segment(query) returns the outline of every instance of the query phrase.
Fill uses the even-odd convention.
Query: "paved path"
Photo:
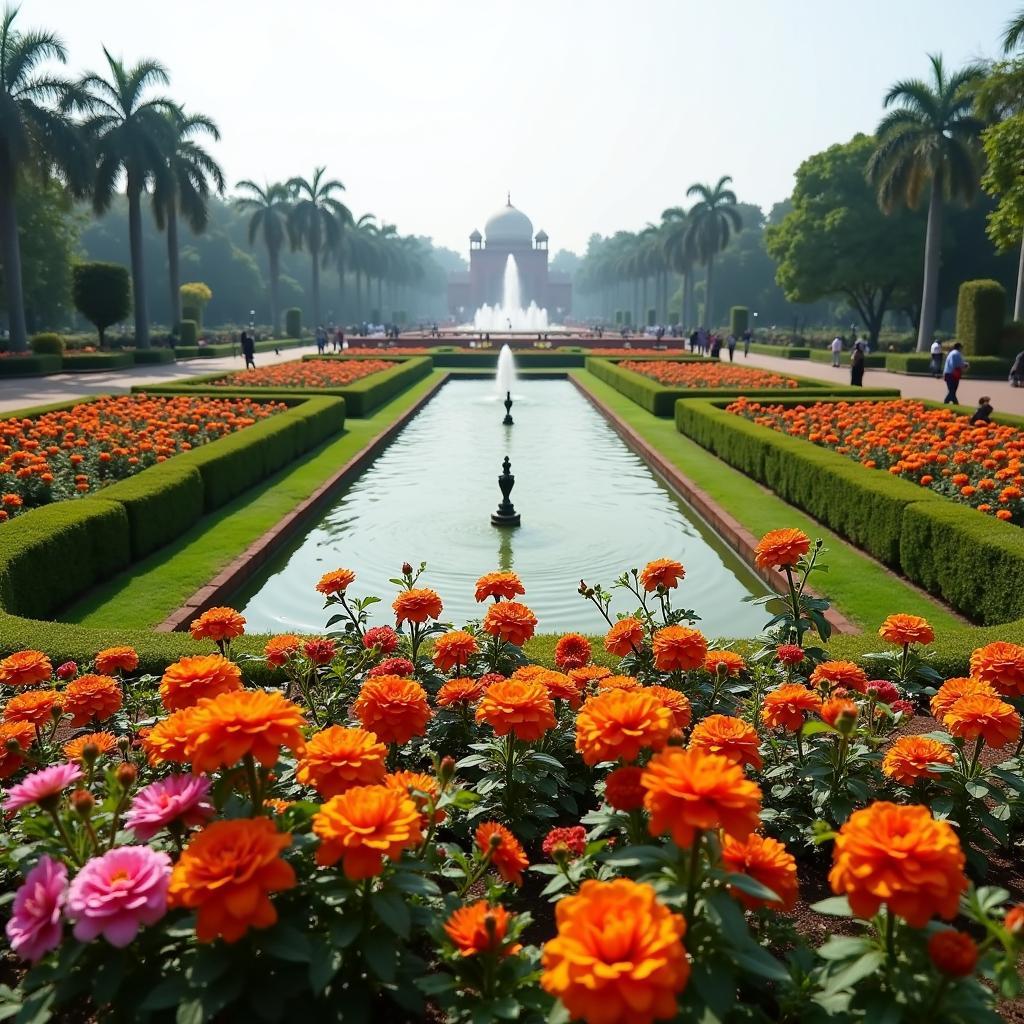
[[[0,412],[43,404],[71,400],[99,393],[121,393],[130,391],[132,386],[140,384],[167,383],[172,381],[221,371],[240,370],[244,368],[244,360],[240,354],[233,357],[183,360],[177,363],[146,366],[106,372],[63,374],[45,377],[0,380]],[[257,367],[294,360],[316,351],[315,342],[303,347],[284,349],[277,356],[272,352],[256,353],[255,360]]]

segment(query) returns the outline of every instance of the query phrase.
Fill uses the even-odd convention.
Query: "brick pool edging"
[[[627,445],[635,452],[676,491],[691,508],[734,550],[753,572],[779,595],[787,593],[784,580],[781,575],[755,565],[755,551],[758,539],[727,512],[708,494],[682,473],[599,398],[588,390],[575,376],[569,376],[570,380],[577,389],[609,423]],[[834,608],[830,608],[824,616],[837,634],[856,634],[862,631]],[[822,596],[808,586],[805,591],[816,598]]]
[[[315,490],[249,546],[206,584],[191,595],[182,606],[173,612],[156,627],[156,632],[173,632],[187,628],[191,621],[206,610],[224,603],[228,596],[248,580],[306,525],[307,521],[333,497],[336,490],[362,472],[366,467],[422,407],[430,401],[451,376],[445,373],[407,409],[373,438]]]

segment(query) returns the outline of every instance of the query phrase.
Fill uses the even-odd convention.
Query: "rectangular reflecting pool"
[[[474,582],[481,574],[501,568],[517,571],[527,590],[524,600],[538,616],[540,632],[603,632],[605,625],[595,609],[576,592],[581,579],[606,587],[624,571],[661,556],[679,559],[687,570],[673,603],[698,611],[701,629],[710,637],[756,636],[770,615],[750,602],[768,592],[764,584],[623,442],[608,423],[568,381],[524,380],[515,385],[514,427],[501,426],[504,410],[491,380],[448,382],[361,476],[339,495],[323,517],[272,562],[231,602],[245,614],[250,632],[320,632],[327,618],[314,585],[325,571],[346,566],[358,574],[350,593],[383,597],[374,617],[376,625],[389,621],[393,587],[386,580],[400,574],[401,563],[429,563],[421,584],[437,590],[444,602],[444,620],[460,625],[483,614],[473,597]],[[517,529],[496,529],[488,519],[501,498],[496,479],[508,454],[516,480],[511,498],[523,521]],[[631,611],[636,599],[616,590],[612,611]]]

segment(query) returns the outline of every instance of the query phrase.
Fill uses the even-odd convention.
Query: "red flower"
[[[586,847],[586,829],[580,825],[568,827],[556,827],[551,829],[542,843],[542,852],[549,858],[556,861],[562,857],[569,859],[582,856]]]

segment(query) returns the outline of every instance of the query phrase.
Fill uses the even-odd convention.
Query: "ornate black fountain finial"
[[[505,417],[502,422],[504,426],[509,426],[513,425],[513,419],[511,415],[511,410],[513,403],[510,391],[506,391],[506,397],[503,403],[506,411]]]
[[[497,480],[502,494],[502,500],[497,509],[491,516],[491,524],[499,527],[520,525],[520,517],[510,500],[510,495],[516,479],[511,472],[510,460],[507,455],[503,460],[502,473]]]

